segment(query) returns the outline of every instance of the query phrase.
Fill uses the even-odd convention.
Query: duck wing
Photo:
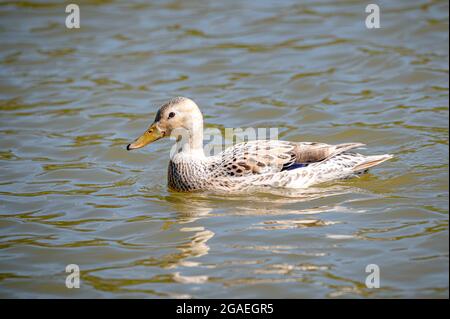
[[[215,177],[224,176],[229,176],[238,177],[259,174],[275,173],[287,170],[297,169],[303,167],[329,159],[350,149],[363,146],[365,144],[357,143],[350,143],[335,145],[331,145],[323,143],[305,142],[293,142],[274,140],[257,140],[237,144],[227,149],[223,152],[213,157],[209,167]]]

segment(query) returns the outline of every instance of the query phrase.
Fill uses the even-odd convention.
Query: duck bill
[[[163,137],[164,137],[164,132],[161,132],[157,126],[154,122],[146,132],[139,137],[132,143],[127,146],[127,150],[132,150],[141,148]]]

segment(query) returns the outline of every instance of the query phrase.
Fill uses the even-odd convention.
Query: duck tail
[[[353,172],[358,172],[367,170],[370,168],[380,164],[388,160],[393,158],[394,156],[390,154],[386,154],[382,155],[378,155],[370,156],[365,157],[365,160],[361,163],[352,168]]]
[[[365,144],[361,143],[345,143],[341,144],[335,145],[330,153],[323,161],[325,161],[334,157],[349,150],[356,148],[359,148],[365,146]]]

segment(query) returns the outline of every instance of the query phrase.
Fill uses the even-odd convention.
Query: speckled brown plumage
[[[296,143],[292,142],[259,140],[238,144],[217,155],[196,160],[189,157],[184,157],[182,153],[176,155],[174,160],[169,161],[168,176],[168,184],[171,189],[185,192],[207,190],[236,191],[246,190],[253,187],[305,187],[322,182],[355,176],[368,168],[354,169],[360,165],[370,162],[376,164],[389,158],[385,156],[366,157],[357,153],[349,152],[349,150],[364,145],[359,143],[332,145],[321,143]],[[290,170],[289,167],[299,163],[308,165]]]

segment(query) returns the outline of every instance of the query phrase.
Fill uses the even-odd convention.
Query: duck
[[[174,97],[159,107],[153,122],[143,134],[125,147],[129,151],[138,149],[165,137],[172,137],[176,139],[176,147],[173,148],[169,159],[167,176],[169,189],[178,192],[203,192],[207,191],[230,192],[240,192],[270,188],[305,188],[322,183],[355,177],[367,172],[371,168],[393,158],[392,154],[374,155],[366,156],[353,151],[366,145],[362,143],[345,143],[333,145],[319,142],[295,142],[271,139],[240,142],[215,155],[206,157],[203,146],[203,116],[197,104],[191,99],[184,97]]]

